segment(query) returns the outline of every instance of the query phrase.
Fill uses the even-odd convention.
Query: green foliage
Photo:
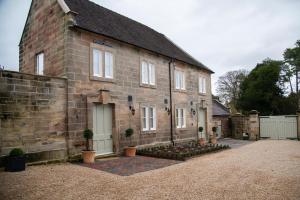
[[[131,128],[129,128],[125,131],[125,135],[127,139],[128,138],[132,136],[134,132],[135,131]]]
[[[92,130],[88,129],[85,129],[83,133],[84,138],[88,140],[93,138],[93,134]]]
[[[201,132],[203,132],[203,127],[199,127],[199,132],[203,133]]]
[[[90,144],[89,139],[90,141],[93,137],[93,133],[92,130],[88,129],[86,129],[83,131],[83,135],[86,140],[86,150],[89,151],[90,149]]]
[[[283,97],[283,93],[282,89],[279,84],[281,67],[282,63],[281,61],[276,61],[268,59],[257,65],[250,73],[241,84],[240,93],[240,97],[237,103],[238,108],[244,111],[257,110],[263,115],[277,114],[281,114],[277,104],[281,101]]]
[[[296,47],[292,48],[287,48],[284,53],[283,55],[284,57],[285,62],[292,66],[296,67],[296,66],[300,67],[300,40],[299,40],[295,43]]]
[[[212,127],[212,131],[215,133],[217,131],[217,127]]]
[[[20,156],[24,155],[24,153],[22,149],[19,148],[15,148],[10,151],[9,156],[12,157]]]

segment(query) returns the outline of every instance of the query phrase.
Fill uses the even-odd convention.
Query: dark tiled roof
[[[72,12],[78,13],[75,17],[76,25],[80,28],[109,37],[124,42],[134,45],[138,47],[146,49],[168,57],[176,59],[195,66],[199,67],[208,71],[212,72],[211,70],[193,58],[183,50],[177,46],[164,35],[140,23],[107,9],[87,0],[64,0]]]
[[[213,99],[213,116],[229,116],[230,114],[229,109],[227,108],[221,103],[217,100]]]

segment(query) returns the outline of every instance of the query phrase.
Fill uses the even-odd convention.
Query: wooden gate
[[[282,139],[297,139],[297,116],[295,115],[290,115],[286,116],[260,116],[260,136],[261,138]]]

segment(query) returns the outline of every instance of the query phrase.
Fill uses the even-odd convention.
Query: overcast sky
[[[300,0],[226,0],[144,0],[92,0],[103,6],[142,23],[166,35],[185,50],[198,60],[210,68],[215,72],[212,83],[214,88],[217,77],[228,71],[242,68],[251,70],[257,63],[268,57],[274,59],[282,59],[282,54],[285,48],[289,47],[293,47],[296,40],[300,39]],[[18,45],[29,8],[31,0],[0,0],[0,65],[4,65],[6,69],[13,70],[18,70]]]

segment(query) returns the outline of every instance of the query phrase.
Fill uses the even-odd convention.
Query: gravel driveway
[[[0,172],[0,199],[91,199],[265,199],[300,199],[300,142],[296,141],[285,141],[263,140],[246,145],[236,149],[233,149],[192,159],[182,163],[159,169],[145,172],[126,177],[111,174],[97,170],[70,164],[63,164],[43,166],[37,166],[29,167],[27,171],[18,173],[12,173]]]

